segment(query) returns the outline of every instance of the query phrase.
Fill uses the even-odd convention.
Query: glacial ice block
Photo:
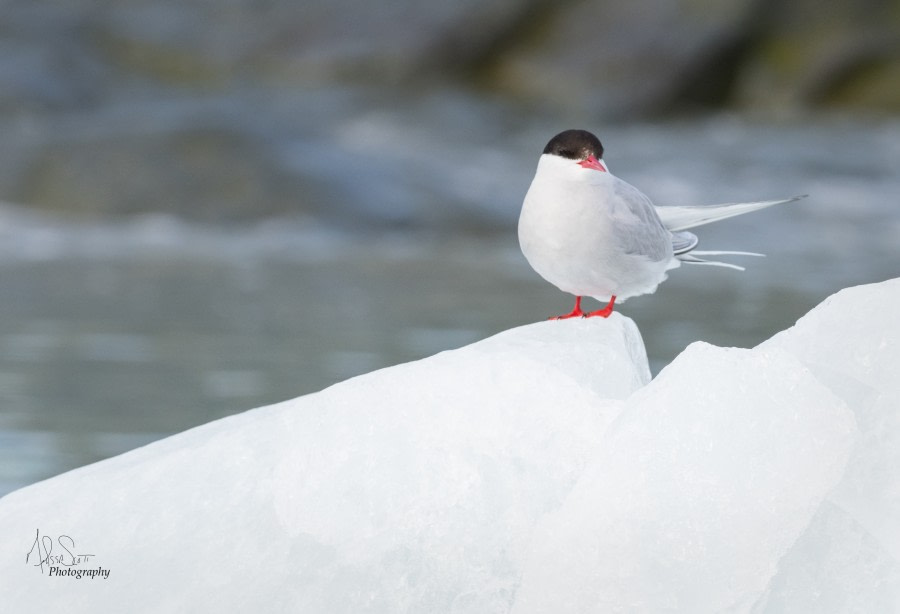
[[[841,291],[766,343],[747,351],[693,343],[651,383],[639,331],[626,317],[541,323],[510,330],[467,347],[348,380],[316,394],[223,419],[12,493],[0,500],[1,607],[17,612],[180,611],[351,613],[712,612],[900,612],[900,457],[900,279]],[[94,554],[85,567],[109,570],[108,580],[52,577],[25,559],[37,532],[51,539],[72,536],[75,551]]]
[[[779,574],[772,584],[766,611],[795,611],[799,608],[823,613],[851,611],[880,612],[900,612],[900,278],[884,282],[845,289],[828,298],[790,328],[762,344],[759,348],[779,348],[793,354],[825,385],[845,401],[853,411],[860,433],[842,480],[828,495],[828,502],[814,520],[808,533],[779,564]]]
[[[598,444],[599,450],[561,509],[548,515],[537,528],[513,613],[666,612],[746,611],[760,598],[776,571],[777,562],[803,532],[822,500],[842,475],[856,432],[853,416],[842,400],[821,384],[794,357],[782,350],[726,349],[695,342],[650,384],[630,398],[625,409]]]
[[[626,398],[650,380],[640,333],[632,321],[616,313],[611,318],[540,323],[513,329],[467,347],[364,375],[292,401],[219,420],[128,453],[22,489],[0,499],[0,596],[9,611],[129,612],[246,611],[327,613],[402,612],[508,612],[521,574],[521,562],[536,521],[561,503],[582,471],[607,425],[618,415]],[[85,567],[109,569],[109,579],[88,581],[54,577],[24,561],[37,531],[55,541],[63,534],[74,539],[74,552],[94,554]]]

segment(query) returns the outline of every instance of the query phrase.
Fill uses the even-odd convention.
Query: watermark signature
[[[55,540],[51,536],[43,535],[37,529],[31,548],[26,555],[26,564],[41,568],[41,573],[48,572],[49,576],[64,576],[79,579],[83,577],[93,579],[99,577],[107,580],[111,571],[102,567],[88,568],[87,566],[96,555],[83,553],[76,548],[75,540],[69,535],[58,535]]]

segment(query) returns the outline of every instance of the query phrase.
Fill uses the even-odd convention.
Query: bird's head
[[[608,168],[602,158],[604,149],[599,139],[591,132],[583,130],[571,129],[562,132],[553,137],[543,150],[543,154],[554,156],[569,161],[585,169],[603,172],[608,172]]]

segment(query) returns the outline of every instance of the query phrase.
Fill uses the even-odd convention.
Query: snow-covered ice
[[[216,421],[128,453],[25,488],[0,499],[0,596],[9,611],[247,611],[325,613],[406,612],[695,612],[900,611],[900,317],[900,279],[843,291],[825,301],[790,329],[751,350],[693,344],[651,382],[641,336],[632,321],[616,312],[611,318],[546,322],[516,328],[466,347],[348,380],[316,394]],[[109,577],[58,577],[31,552],[37,531],[54,547],[50,555],[94,554],[71,569],[108,569]]]

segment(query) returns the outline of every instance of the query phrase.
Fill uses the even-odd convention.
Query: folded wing
[[[796,201],[807,195],[800,195],[788,199],[752,202],[748,203],[732,203],[702,206],[670,206],[656,207],[656,211],[665,227],[673,233],[773,206]]]

